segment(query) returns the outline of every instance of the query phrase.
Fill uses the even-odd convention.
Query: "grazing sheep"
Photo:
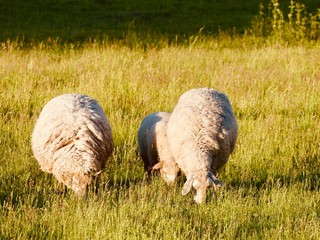
[[[152,170],[160,169],[161,175],[164,180],[169,184],[172,182],[170,176],[174,176],[177,174],[178,168],[171,155],[168,147],[166,135],[166,129],[167,123],[170,117],[170,113],[164,112],[155,112],[145,117],[142,122],[139,128],[138,133],[138,144],[140,155],[144,162],[144,168],[148,177]],[[166,167],[163,167],[163,162],[166,162]]]
[[[202,203],[206,197],[206,189],[213,184],[216,190],[222,185],[217,176],[219,170],[227,163],[229,156],[234,150],[237,138],[238,130],[237,123],[230,103],[226,95],[213,89],[203,88],[188,91],[182,95],[172,113],[167,125],[167,135],[169,147],[172,155],[179,167],[186,176],[187,180],[183,187],[182,194],[186,195],[192,187],[196,189],[196,195],[194,199],[198,203]]]
[[[112,131],[107,119],[102,109],[96,101],[88,96],[79,94],[66,94],[54,98],[46,104],[42,110],[33,130],[31,143],[33,152],[36,159],[41,166],[41,170],[53,174],[61,184],[62,183],[73,190],[79,196],[83,196],[87,197],[88,187],[94,177],[98,176],[105,165],[106,159],[111,155],[113,144]]]

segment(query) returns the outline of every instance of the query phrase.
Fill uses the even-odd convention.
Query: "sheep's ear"
[[[161,161],[159,162],[152,167],[152,170],[157,170],[163,168],[164,163],[165,162]]]
[[[220,187],[222,187],[222,184],[220,180],[210,171],[208,173],[208,177],[211,179],[215,186]]]
[[[193,176],[192,176],[188,178],[184,185],[182,189],[182,194],[183,196],[189,193],[192,187],[194,180]]]
[[[96,177],[100,175],[102,171],[102,170],[99,171],[94,174],[94,177]]]

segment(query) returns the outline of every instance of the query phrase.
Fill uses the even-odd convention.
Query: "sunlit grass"
[[[1,43],[0,58],[0,239],[320,239],[320,196],[319,192],[320,170],[320,102],[319,43],[307,36],[290,41],[273,31],[265,33],[269,36],[245,35],[240,36],[221,33],[216,37],[206,37],[200,33],[191,37],[182,44],[169,43],[168,39],[143,39],[133,31],[120,41],[90,41],[77,45],[72,43],[62,45],[58,42],[31,42],[26,49],[21,41],[8,41]],[[239,124],[239,136],[236,149],[220,176],[224,186],[218,194],[209,191],[207,204],[199,206],[194,203],[192,194],[182,197],[181,192],[184,176],[180,176],[174,187],[167,187],[158,175],[145,182],[142,161],[137,154],[137,130],[144,116],[155,111],[172,111],[180,95],[187,90],[198,87],[212,87],[224,92],[229,96]],[[35,122],[43,106],[52,98],[63,93],[84,93],[96,99],[104,109],[113,130],[115,147],[98,184],[91,187],[88,201],[83,201],[67,190],[62,195],[57,192],[57,182],[52,175],[41,172],[31,152],[30,137]],[[285,33],[287,25],[280,21],[281,26],[280,33]]]
[[[36,47],[27,51],[20,48],[2,49],[0,56],[0,127],[1,136],[0,165],[1,239],[186,239],[238,239],[318,239],[320,235],[318,227],[320,223],[319,192],[320,170],[319,149],[320,102],[319,47],[315,44],[286,47],[277,44],[264,46],[246,46],[246,40],[239,37],[237,46],[230,46],[228,38],[218,40],[209,38],[184,46],[169,46],[161,48],[130,48],[120,45],[92,45],[79,49],[66,48],[62,49]],[[144,116],[155,111],[171,111],[180,95],[188,89],[205,86],[216,88],[229,96],[239,123],[239,137],[236,149],[220,178],[225,184],[220,193],[215,196],[211,190],[207,195],[212,195],[206,205],[198,206],[193,202],[192,194],[182,197],[180,192],[185,177],[180,177],[176,185],[169,189],[157,175],[149,182],[143,180],[143,164],[136,154],[137,145],[136,136],[139,125]],[[103,107],[113,129],[115,148],[99,183],[91,192],[88,201],[79,201],[70,190],[61,195],[57,193],[57,181],[51,176],[40,171],[30,149],[30,136],[36,119],[45,103],[53,97],[68,92],[85,93],[95,98]]]

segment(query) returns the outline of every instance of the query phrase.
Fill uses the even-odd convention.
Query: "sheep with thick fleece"
[[[102,109],[97,101],[88,96],[80,94],[65,94],[54,98],[47,103],[42,110],[33,130],[31,143],[33,152],[36,159],[41,167],[41,170],[52,174],[56,177],[58,181],[74,191],[79,196],[87,196],[88,190],[88,186],[94,177],[98,176],[105,165],[107,158],[111,155],[113,146],[112,131],[108,121]]]
[[[164,112],[156,112],[146,116],[141,123],[138,132],[138,146],[141,157],[144,162],[144,168],[147,175],[148,176],[152,170],[160,169],[161,175],[164,180],[169,184],[171,183],[170,176],[177,174],[178,168],[176,164],[173,159],[168,147],[167,139],[166,134],[166,129],[167,123],[170,117],[170,113]],[[164,168],[162,162],[166,162],[166,166]]]
[[[217,176],[219,170],[227,163],[229,156],[233,151],[237,140],[238,130],[237,122],[230,103],[226,95],[216,90],[207,88],[202,88],[198,89],[193,89],[184,93],[180,98],[170,117],[167,126],[167,135],[169,148],[174,159],[179,167],[186,176],[187,180],[183,186],[182,195],[188,194],[192,187],[196,190],[195,202],[199,203],[205,201],[207,188],[212,185],[217,189],[222,185]]]

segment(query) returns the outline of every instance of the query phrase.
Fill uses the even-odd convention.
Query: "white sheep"
[[[186,92],[180,97],[178,102],[171,115],[167,125],[167,135],[169,147],[172,155],[179,167],[186,176],[187,180],[183,187],[182,194],[186,195],[192,187],[196,189],[196,195],[194,199],[198,203],[202,203],[206,197],[206,189],[213,184],[216,190],[222,185],[217,176],[219,170],[227,163],[229,156],[234,151],[238,133],[238,126],[230,103],[226,95],[216,90],[204,88],[190,90]]]
[[[170,117],[170,113],[164,112],[155,112],[145,117],[141,123],[138,132],[138,146],[141,157],[144,162],[144,168],[148,177],[152,170],[160,169],[161,175],[164,180],[169,184],[172,183],[172,179],[170,179],[170,176],[175,176],[179,169],[173,159],[168,147],[167,139],[166,134],[166,129],[167,123]],[[167,163],[163,168],[163,162]]]
[[[65,184],[69,188],[73,190],[78,196],[83,196],[87,197],[88,187],[94,177],[98,176],[105,165],[107,158],[111,155],[113,146],[112,131],[108,121],[100,105],[93,99],[88,96],[79,94],[66,94],[54,98],[47,103],[42,110],[33,130],[31,143],[33,152],[36,159],[40,165],[43,171],[53,174],[61,184]]]

